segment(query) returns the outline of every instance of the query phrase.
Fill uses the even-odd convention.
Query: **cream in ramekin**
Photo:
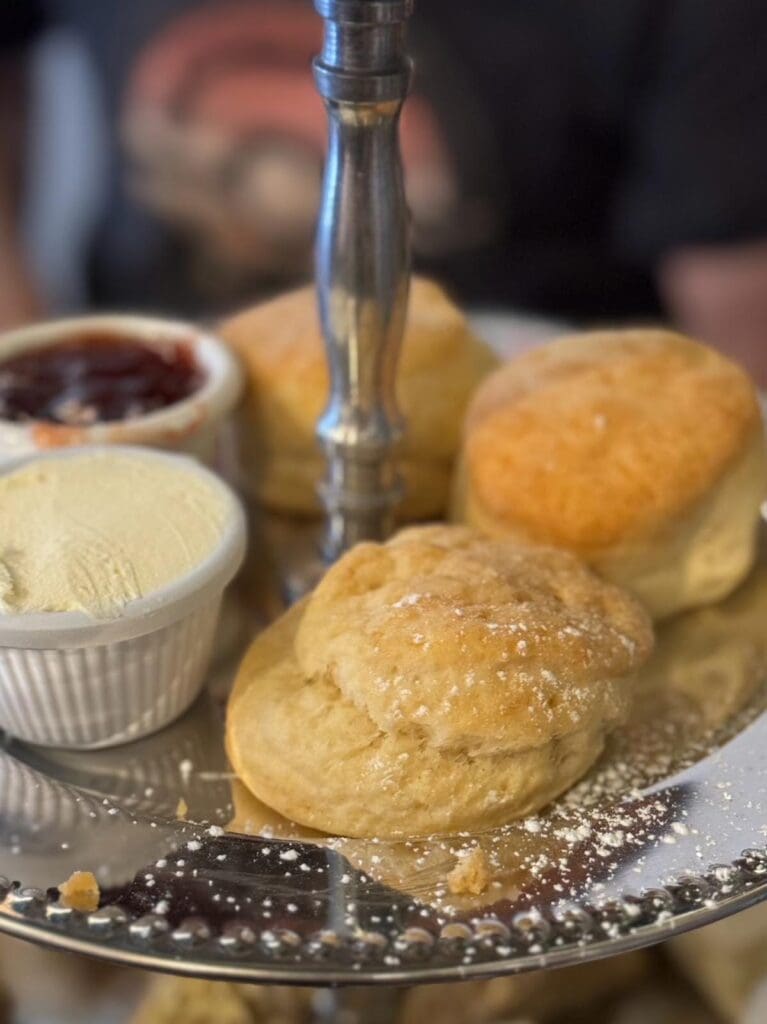
[[[136,343],[169,359],[183,346],[198,373],[193,387],[169,403],[146,411],[138,401],[135,411],[128,404],[119,418],[100,419],[96,408],[77,400],[70,400],[63,388],[59,407],[52,416],[49,409],[41,416],[2,408],[0,400],[0,462],[56,448],[97,444],[138,444],[192,454],[209,464],[213,461],[220,428],[239,398],[242,385],[240,366],[227,347],[214,336],[188,324],[145,316],[105,314],[43,322],[0,335],[0,383],[10,361],[26,356],[45,358],[45,353],[83,339],[102,339]],[[115,377],[118,388],[124,384],[124,373]]]
[[[2,468],[0,485],[0,727],[23,740],[44,745],[89,748],[114,745],[152,733],[182,713],[199,693],[209,661],[223,590],[241,564],[245,547],[245,519],[237,497],[219,478],[192,459],[146,449],[118,446],[68,449],[24,459]]]

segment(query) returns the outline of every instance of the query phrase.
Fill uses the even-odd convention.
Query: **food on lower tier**
[[[635,673],[652,648],[652,627],[642,607],[622,590],[599,579],[569,553],[487,539],[467,528],[436,526],[405,530],[385,544],[360,543],[331,567],[313,594],[257,638],[243,662],[227,711],[227,748],[236,773],[256,796],[291,820],[338,835],[390,837],[488,828],[537,810],[575,782],[599,756],[607,732],[623,719],[630,701]]]
[[[754,562],[761,503],[767,492],[765,438],[756,389],[745,372],[720,354],[683,336],[656,329],[590,333],[565,338],[519,357],[490,376],[478,390],[468,412],[454,498],[454,517],[494,536],[557,546],[578,554],[606,578],[635,592],[655,618],[720,599],[737,587]]]
[[[214,551],[233,512],[233,502],[222,489],[179,461],[124,449],[78,450],[67,456],[38,459],[0,476],[0,614],[82,611],[99,618],[117,614],[130,602],[144,597],[186,574]]]
[[[80,332],[73,337],[22,352],[0,361],[0,418],[16,422],[39,420],[72,426],[82,426],[131,418],[154,412],[187,398],[203,384],[204,374],[196,360],[190,342],[169,339],[156,346],[115,332],[93,330]]]
[[[221,1024],[309,1024],[317,1018],[313,1008],[317,991],[306,988],[271,985],[253,985],[152,974],[149,985],[128,1024]]]
[[[220,327],[220,334],[240,356],[247,374],[246,397],[240,420],[240,459],[245,486],[265,505],[276,510],[314,515],[320,511],[316,489],[326,470],[315,436],[316,423],[327,403],[329,388],[327,361],[320,332],[314,288],[307,287],[279,297],[234,317]],[[445,512],[454,456],[458,446],[462,417],[474,387],[497,362],[490,350],[473,335],[464,316],[435,283],[417,278],[412,281],[407,322],[398,369],[397,390],[399,405],[408,427],[400,449],[400,468],[407,489],[401,512],[403,519],[437,517]]]

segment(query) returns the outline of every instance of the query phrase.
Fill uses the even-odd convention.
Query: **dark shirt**
[[[40,5],[34,0],[5,0],[4,4],[0,6],[0,55],[14,54],[25,47],[40,31],[44,24],[44,13]]]
[[[495,299],[589,319],[652,313],[659,307],[653,274],[660,256],[681,245],[732,242],[767,237],[767,69],[767,5],[760,0],[647,0],[511,0],[468,5],[420,0],[419,13],[442,37],[456,74],[474,94],[476,117],[485,116],[473,143],[459,134],[467,122],[445,120],[457,132],[453,145],[463,158],[465,180],[490,195],[499,226],[495,243],[446,262],[443,269],[474,297]]]

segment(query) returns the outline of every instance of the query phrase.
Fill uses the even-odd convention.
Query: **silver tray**
[[[224,646],[206,693],[182,720],[151,738],[107,752],[75,753],[33,748],[8,740],[0,748],[0,930],[33,941],[122,963],[191,975],[256,982],[331,984],[398,983],[473,978],[581,962],[649,944],[736,912],[767,897],[767,638],[767,557],[763,557],[749,580],[727,602],[679,617],[663,626],[652,667],[643,675],[635,714],[587,778],[543,815],[493,832],[391,843],[324,837],[293,826],[250,797],[229,772],[222,744],[222,709],[236,658],[257,623],[246,609],[277,606],[261,592],[241,590],[222,626]],[[493,880],[478,896],[451,894],[447,880],[460,849],[477,843],[484,850]],[[101,904],[92,914],[63,907],[56,887],[75,870],[93,870],[101,886]],[[284,526],[260,526],[272,554],[287,550],[289,558],[278,567],[293,588],[302,554],[312,547]],[[264,580],[263,566],[252,561],[246,578]],[[179,820],[180,799],[188,805],[187,820]]]

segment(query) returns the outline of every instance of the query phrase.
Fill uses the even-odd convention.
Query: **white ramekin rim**
[[[230,512],[220,540],[210,555],[186,574],[154,592],[127,604],[115,618],[96,618],[84,612],[49,612],[14,614],[0,614],[0,648],[52,649],[103,645],[144,636],[182,618],[223,590],[241,566],[246,550],[246,520],[241,502],[227,483],[193,457],[139,446],[123,445],[89,445],[62,449],[21,457],[0,466],[0,475],[5,475],[27,464],[77,457],[86,454],[124,454],[183,467],[187,471],[202,478],[223,496]]]
[[[0,337],[0,353],[4,356],[48,346],[73,333],[103,330],[138,338],[148,344],[179,340],[189,341],[205,374],[203,384],[186,398],[153,412],[130,418],[73,427],[46,423],[53,433],[58,429],[76,433],[79,444],[103,443],[116,431],[128,444],[146,437],[185,432],[198,424],[203,410],[205,420],[218,420],[230,412],[239,399],[243,385],[240,365],[228,346],[215,335],[187,322],[136,314],[99,313],[40,322],[3,333]],[[18,422],[0,419],[0,445],[17,446],[25,442],[33,430],[45,421]]]

